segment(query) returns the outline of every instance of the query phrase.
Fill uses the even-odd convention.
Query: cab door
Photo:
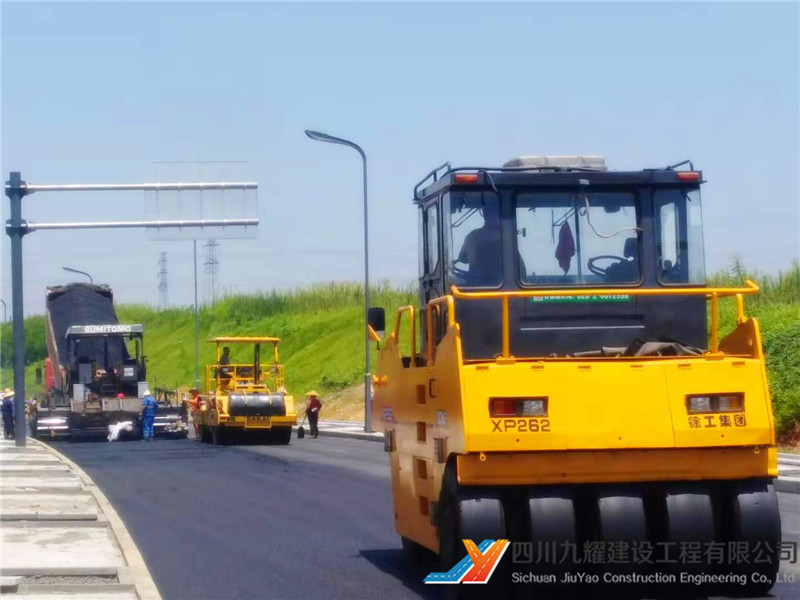
[[[423,353],[427,345],[427,304],[430,300],[445,295],[442,232],[442,214],[439,195],[426,199],[420,207],[419,232],[419,270],[420,292],[420,314],[419,319],[420,341],[420,347]],[[444,333],[439,319],[434,319],[434,346]]]
[[[422,208],[421,230],[422,259],[420,265],[420,285],[423,307],[430,300],[444,295],[443,276],[442,278],[443,268],[441,234],[441,209],[438,195],[427,201]]]

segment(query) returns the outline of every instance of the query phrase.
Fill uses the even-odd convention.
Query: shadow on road
[[[424,585],[423,580],[432,570],[436,570],[435,562],[426,560],[418,567],[411,567],[406,561],[402,549],[387,549],[385,550],[368,550],[360,551],[360,554],[374,566],[385,573],[395,578],[420,598],[435,600],[442,600],[443,594],[439,586]]]

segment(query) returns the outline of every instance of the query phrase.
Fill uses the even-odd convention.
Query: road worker
[[[189,390],[191,397],[185,401],[188,406],[187,415],[191,413],[195,432],[195,437],[199,439],[199,429],[198,418],[195,414],[200,408],[200,391],[196,387]]]
[[[220,384],[223,388],[229,386],[232,380],[232,375],[234,372],[234,368],[229,366],[230,364],[230,351],[229,347],[223,347],[221,355],[218,362],[217,370],[219,375]]]
[[[318,393],[313,390],[306,393],[306,397],[308,398],[306,409],[306,415],[309,422],[310,430],[311,435],[316,439],[318,436],[318,424],[319,414],[322,408],[322,404],[318,397]]]
[[[230,365],[230,347],[223,347],[221,356],[220,356],[218,364],[221,366]]]
[[[14,392],[7,388],[2,395],[2,416],[4,431],[4,435],[5,439],[12,439],[15,437],[14,418]]]
[[[156,413],[157,403],[148,388],[145,392],[142,404],[141,420],[142,424],[143,441],[150,441],[154,439],[154,431],[153,427]]]

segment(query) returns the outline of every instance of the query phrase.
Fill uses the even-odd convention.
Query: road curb
[[[328,431],[320,430],[319,434],[322,436],[338,437],[364,440],[382,443],[384,442],[383,436],[378,437],[372,434],[365,433],[338,431]]]
[[[383,435],[378,435],[362,432],[352,431],[331,430],[320,427],[319,430],[319,435],[323,436],[356,439],[383,443],[384,439]],[[293,429],[295,436],[295,438],[298,427],[294,425]],[[308,432],[308,428],[306,426],[306,437],[310,437]]]
[[[29,439],[29,441],[39,445],[56,456],[70,466],[85,484],[87,489],[95,498],[113,533],[128,566],[119,570],[119,583],[133,585],[137,596],[140,600],[162,600],[160,593],[136,545],[124,524],[107,498],[86,473],[75,463],[52,447],[37,440]]]
[[[800,494],[800,479],[782,479],[778,478],[774,480],[774,489],[778,492]]]

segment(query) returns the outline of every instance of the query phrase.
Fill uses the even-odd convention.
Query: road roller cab
[[[292,426],[296,424],[296,410],[293,398],[286,389],[284,381],[284,367],[279,361],[278,347],[281,339],[273,337],[216,337],[208,340],[216,345],[216,363],[205,367],[204,392],[200,397],[194,415],[201,440],[215,444],[250,438],[277,444],[289,444],[291,437]],[[262,361],[262,346],[271,346],[271,352],[266,360]]]
[[[461,539],[509,539],[514,542],[665,544],[746,544],[749,551],[767,548],[768,564],[725,563],[727,569],[764,574],[769,588],[777,570],[780,525],[772,479],[778,475],[773,419],[758,323],[744,313],[744,296],[758,292],[752,281],[742,288],[713,288],[706,285],[700,202],[701,173],[689,163],[639,171],[609,172],[600,156],[523,157],[498,168],[451,168],[449,163],[431,172],[413,191],[419,214],[420,307],[402,306],[385,334],[383,309],[370,310],[370,334],[382,343],[373,381],[372,428],[384,432],[391,459],[396,528],[407,548],[423,546],[440,554],[445,572],[467,553]],[[720,305],[728,302],[737,324],[722,336],[718,330]],[[568,571],[567,563],[545,565],[553,573]],[[607,569],[628,572],[639,565],[615,564]],[[680,564],[682,571],[711,566]]]

